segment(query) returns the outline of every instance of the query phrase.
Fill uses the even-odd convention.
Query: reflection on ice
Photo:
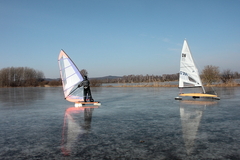
[[[46,90],[44,88],[38,87],[21,87],[17,88],[1,88],[0,91],[0,102],[1,104],[5,104],[7,106],[28,106],[32,104],[36,101],[38,100],[42,100],[44,98]]]
[[[183,137],[187,154],[189,155],[193,152],[194,146],[194,142],[196,138],[198,130],[201,120],[202,116],[204,111],[207,106],[212,105],[217,103],[217,101],[204,101],[186,100],[182,100],[180,106],[180,114],[182,127]]]
[[[133,88],[113,87],[93,88],[99,91],[94,93],[95,97],[105,105],[101,109],[87,108],[78,108],[72,107],[67,110],[69,103],[62,98],[62,88],[57,87],[35,88],[0,88],[0,115],[1,119],[0,128],[0,159],[113,159],[180,159],[184,160],[203,159],[240,159],[240,115],[240,87],[230,88],[218,88],[217,92],[222,97],[220,101],[212,100],[196,99],[176,101],[172,98],[177,93],[177,88]]]
[[[89,106],[87,107],[72,107],[68,108],[65,112],[64,119],[62,135],[62,153],[65,155],[69,155],[74,147],[75,142],[77,142],[79,137],[84,134],[86,134],[90,131],[91,127],[92,114],[94,109],[95,108],[99,108],[95,106]]]

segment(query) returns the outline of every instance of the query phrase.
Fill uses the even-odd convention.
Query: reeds
[[[127,83],[116,85],[112,86],[114,85],[108,85],[104,87],[178,87],[178,85],[174,84],[164,84],[156,82],[152,83]]]

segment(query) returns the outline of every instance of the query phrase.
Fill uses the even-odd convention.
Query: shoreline
[[[129,87],[135,88],[139,87],[140,88],[151,87],[162,88],[166,87],[164,88],[178,88],[178,84],[139,84],[135,83],[135,84],[128,83],[112,85],[112,83],[108,85],[107,84],[104,86],[98,86],[101,87],[108,87],[106,88],[112,87],[121,88],[119,87],[131,88]],[[222,83],[220,84],[204,85],[204,87],[240,87],[240,84],[236,83],[228,83],[226,84]],[[45,88],[54,87],[63,87],[61,86],[55,86],[45,85],[43,86],[35,86],[38,87],[47,87]],[[23,87],[0,87],[1,88],[25,88]],[[27,86],[27,88],[30,87],[35,87],[33,86]],[[92,86],[90,86],[94,88],[96,87]]]
[[[132,84],[131,86],[131,83],[125,83],[127,84],[119,85],[113,85],[99,86],[102,87],[154,87],[159,88],[157,87],[162,88],[160,87],[172,88],[174,87],[178,88],[178,85],[168,84],[160,85],[156,84],[158,85],[154,84]],[[223,84],[206,85],[203,86],[205,87],[240,87],[240,84],[225,84],[221,83]]]

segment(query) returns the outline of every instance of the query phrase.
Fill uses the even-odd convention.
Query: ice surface
[[[173,100],[179,93],[178,88],[126,88],[112,87],[92,88],[93,97],[96,101],[100,101],[102,105],[97,108],[74,109],[74,104],[64,100],[61,87],[39,88],[0,88],[0,155],[1,159],[100,159],[214,159],[240,159],[240,92],[240,88],[215,88],[221,98],[221,101],[203,100],[185,100],[179,101]]]

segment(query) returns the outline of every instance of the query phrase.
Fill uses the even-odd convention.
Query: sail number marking
[[[186,72],[180,71],[180,75],[188,76],[188,74]]]

